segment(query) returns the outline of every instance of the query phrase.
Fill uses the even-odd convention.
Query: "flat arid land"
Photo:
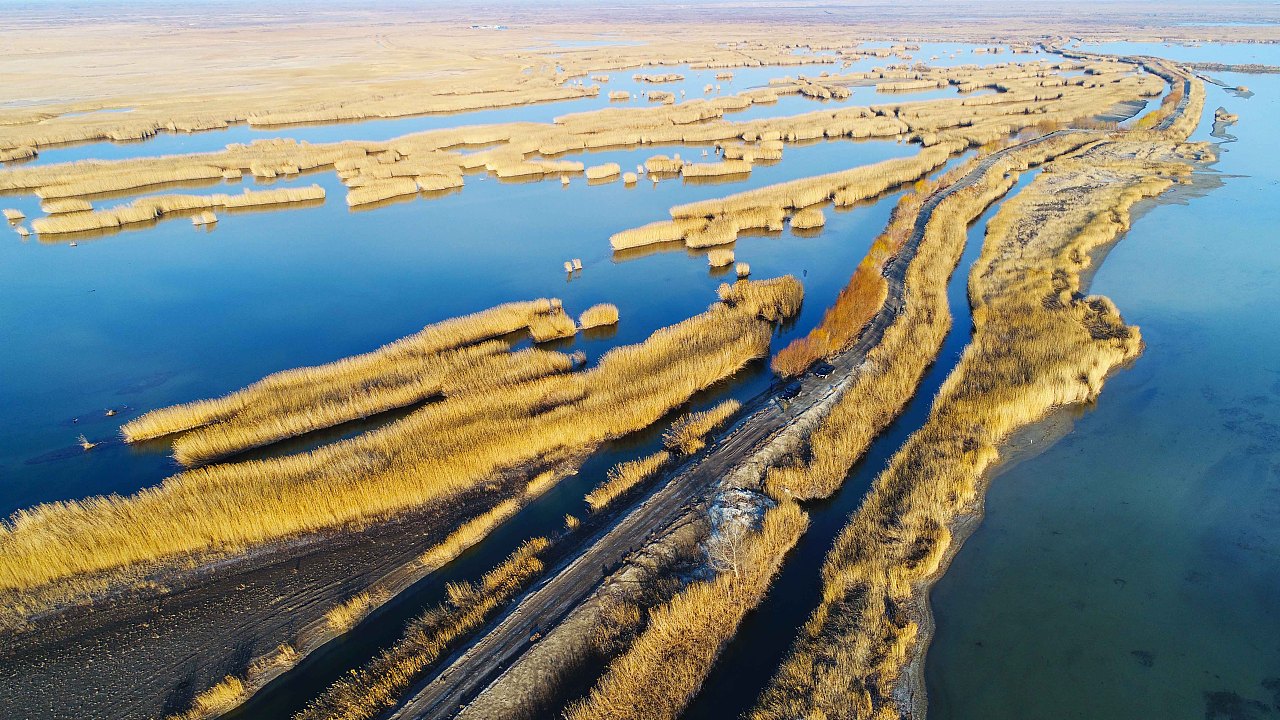
[[[1280,10],[1268,2],[740,2],[186,3],[9,3],[0,44],[0,202],[9,236],[0,246],[0,392],[11,429],[0,442],[0,717],[179,720],[888,718],[1266,718],[1280,710],[1280,382],[1276,375],[1280,254],[1273,237],[1280,91]]]

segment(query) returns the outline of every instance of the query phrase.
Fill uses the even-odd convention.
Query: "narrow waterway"
[[[918,390],[901,415],[878,436],[832,498],[804,505],[810,516],[810,528],[794,548],[761,605],[746,618],[722,654],[697,697],[684,714],[685,720],[737,718],[751,708],[778,668],[791,645],[821,597],[821,568],[828,552],[874,480],[906,440],[926,420],[935,395],[971,338],[972,326],[967,295],[968,269],[980,254],[987,221],[998,209],[1003,199],[986,210],[969,228],[965,250],[947,286],[948,301],[954,321],[944,340],[937,361],[926,371]],[[1038,170],[1025,171],[1007,197],[1018,192],[1038,174]]]
[[[1175,188],[1161,203],[1149,203],[1097,272],[1091,291],[1112,297],[1128,322],[1141,326],[1146,347],[1139,361],[1109,380],[1095,406],[1069,414],[1070,433],[1036,457],[1022,461],[994,478],[986,499],[985,518],[932,593],[938,631],[926,662],[930,720],[1051,718],[1260,720],[1280,713],[1280,352],[1276,302],[1280,295],[1280,251],[1274,229],[1280,221],[1280,160],[1274,134],[1280,123],[1280,77],[1210,73],[1230,86],[1245,85],[1257,93],[1246,100],[1210,84],[1204,117],[1194,139],[1209,141],[1216,107],[1241,115],[1216,164],[1207,172],[1221,187]],[[1228,54],[1159,49],[1175,59],[1280,63],[1276,46],[1231,47]]]

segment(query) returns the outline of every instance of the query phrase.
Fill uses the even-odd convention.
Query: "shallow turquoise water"
[[[926,664],[932,720],[976,718],[1265,718],[1280,711],[1280,339],[1275,313],[1280,291],[1280,252],[1274,230],[1280,220],[1280,163],[1273,137],[1280,123],[1280,77],[1222,74],[1224,82],[1251,86],[1258,95],[1242,101],[1210,85],[1205,119],[1196,136],[1207,141],[1213,110],[1221,104],[1242,117],[1214,170],[1224,185],[1201,197],[1172,195],[1181,202],[1156,206],[1139,218],[1102,265],[1091,290],[1113,298],[1129,322],[1141,325],[1147,348],[1136,364],[1108,381],[1096,406],[1078,413],[1072,433],[1045,452],[993,479],[984,519],[933,593],[938,630]]]

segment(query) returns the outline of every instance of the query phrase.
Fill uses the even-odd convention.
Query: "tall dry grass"
[[[524,329],[559,303],[542,299],[497,306],[491,309],[430,325],[417,333],[364,354],[322,365],[278,372],[223,398],[198,401],[148,412],[120,428],[127,441],[134,442],[192,430],[174,444],[180,461],[193,462],[253,447],[415,403],[433,396],[570,369],[568,356],[539,352],[510,354],[506,343],[486,340]]]
[[[752,169],[752,162],[745,160],[734,160],[728,159],[721,162],[695,163],[685,164],[681,169],[683,176],[688,178],[699,177],[715,177],[727,175],[734,175],[749,174]]]
[[[528,327],[534,343],[541,343],[573,336],[577,333],[577,325],[571,317],[561,309],[553,312],[539,315],[532,319]]]
[[[393,645],[359,668],[352,670],[327,688],[302,711],[294,716],[295,720],[367,720],[378,716],[393,706],[402,693],[460,637],[475,630],[496,610],[512,598],[543,570],[543,561],[538,557],[550,544],[545,538],[536,538],[525,543],[504,562],[475,582],[450,584],[447,589],[447,599],[412,620],[402,637]]]
[[[821,208],[816,206],[811,206],[798,211],[791,217],[791,228],[798,230],[814,229],[824,226],[826,221],[825,216]]]
[[[580,327],[584,329],[615,325],[619,320],[619,311],[615,305],[605,303],[591,306],[580,315],[579,322]]]
[[[671,460],[671,454],[664,450],[638,459],[617,464],[608,471],[606,479],[584,497],[592,511],[598,511],[640,484],[646,481],[664,467]]]
[[[690,456],[705,447],[707,435],[724,423],[741,409],[741,402],[730,398],[707,410],[683,416],[675,421],[663,436],[664,445],[671,451]]]
[[[967,226],[994,200],[1004,195],[1013,185],[1018,171],[1083,146],[1090,140],[1080,135],[1067,135],[1051,139],[1006,156],[987,169],[973,184],[948,196],[934,208],[915,256],[906,271],[904,308],[886,330],[832,410],[810,437],[810,456],[800,463],[772,468],[767,479],[769,486],[803,500],[831,495],[876,434],[895,417],[910,398],[926,368],[932,362],[951,323],[945,292],[947,281],[963,249]]]
[[[602,180],[616,177],[621,173],[621,166],[617,163],[607,163],[599,165],[593,166],[586,168],[585,175],[588,180]]]
[[[831,357],[849,347],[880,309],[888,295],[888,283],[883,274],[886,264],[898,254],[911,235],[925,195],[935,189],[935,185],[919,181],[914,191],[903,196],[895,207],[885,231],[877,237],[832,306],[825,311],[823,318],[805,337],[795,339],[776,354],[771,362],[772,369],[781,376],[792,377],[801,374],[819,359]]]
[[[692,583],[667,603],[650,612],[646,629],[624,653],[610,662],[609,668],[587,697],[568,708],[565,714],[568,720],[607,718],[614,720],[675,720],[700,687],[723,647],[733,636],[746,613],[758,605],[786,555],[807,528],[809,518],[794,501],[784,500],[766,512],[759,530],[744,532],[735,566],[716,575],[712,580]]]
[[[586,453],[603,442],[650,425],[697,392],[739,371],[747,362],[767,355],[774,322],[797,312],[804,293],[801,284],[790,276],[766,281],[743,281],[722,288],[722,301],[700,315],[653,333],[644,343],[611,349],[593,368],[541,378],[431,403],[384,427],[304,454],[193,469],[127,497],[102,497],[46,504],[16,513],[0,531],[0,592],[16,606],[27,592],[57,582],[56,591],[71,598],[96,589],[98,576],[163,561],[199,561],[294,536],[353,523],[364,523],[447,498],[507,471],[527,467],[557,453]],[[229,408],[216,402],[154,421],[151,429],[170,430],[214,418]]]
[[[721,249],[717,248],[709,251],[707,257],[709,266],[713,268],[724,267],[731,265],[735,262],[735,256],[733,251],[729,249]]]
[[[1054,407],[1095,399],[1108,372],[1141,352],[1138,329],[1126,325],[1109,299],[1080,296],[1080,274],[1090,264],[1090,252],[1115,240],[1128,227],[1131,205],[1166,189],[1173,178],[1189,172],[1172,143],[1119,141],[1088,149],[1079,160],[1058,161],[1018,196],[1006,202],[989,226],[984,252],[969,277],[975,328],[972,342],[939,392],[927,421],[892,459],[834,545],[823,567],[823,598],[751,717],[758,720],[804,717],[878,718],[900,714],[894,690],[902,671],[915,652],[923,593],[951,547],[953,522],[977,501],[986,471],[999,456],[998,447],[1012,430],[1041,418]]]

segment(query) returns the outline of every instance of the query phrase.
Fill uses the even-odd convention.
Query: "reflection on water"
[[[556,295],[575,313],[597,302],[613,302],[622,310],[616,337],[579,336],[574,345],[593,358],[616,344],[639,342],[653,330],[705,310],[722,278],[710,277],[703,254],[659,253],[624,262],[611,256],[608,235],[664,217],[675,204],[913,153],[918,148],[889,141],[840,142],[789,148],[782,163],[759,167],[738,183],[705,186],[669,181],[628,188],[619,183],[588,187],[580,177],[564,188],[557,182],[511,185],[480,175],[468,176],[465,191],[442,197],[389,204],[373,212],[352,212],[344,204],[345,189],[330,171],[290,181],[324,186],[329,196],[321,206],[264,212],[224,213],[211,233],[180,219],[71,243],[0,242],[0,263],[7,277],[0,287],[0,321],[6,351],[0,358],[0,388],[8,431],[0,441],[0,515],[43,501],[134,490],[155,483],[175,470],[166,455],[122,446],[105,447],[32,466],[26,460],[69,447],[81,432],[94,441],[115,437],[120,424],[151,408],[224,394],[276,370],[319,363],[372,349],[433,322],[508,301]],[[736,253],[760,277],[805,273],[809,298],[799,331],[806,330],[835,295],[888,212],[867,207],[831,214],[829,231],[819,238],[753,237],[737,242]],[[588,163],[614,162],[631,168],[663,148],[588,152]],[[587,268],[566,284],[562,261],[581,257]],[[33,217],[39,212],[34,197],[3,198]]]
[[[1273,231],[1280,219],[1275,199],[1280,163],[1273,135],[1280,122],[1280,77],[1223,74],[1227,84],[1253,86],[1258,95],[1243,101],[1212,85],[1197,139],[1209,140],[1213,112],[1220,104],[1242,116],[1215,169],[1224,184],[1201,197],[1185,191],[1141,217],[1099,270],[1092,290],[1113,298],[1128,321],[1141,326],[1147,347],[1139,362],[1110,380],[1096,406],[1077,419],[1073,432],[1042,455],[1022,463],[992,481],[983,522],[933,592],[939,631],[926,663],[931,719],[987,718],[1264,718],[1280,710],[1280,401],[1280,325],[1275,320],[1275,301],[1280,295],[1280,251]],[[1214,53],[1209,59],[1242,63],[1262,52],[1256,47],[1233,46],[1236,57]],[[1165,53],[1188,59],[1179,48]]]
[[[652,89],[685,93],[683,100],[733,94],[769,84],[770,79],[863,71],[901,61],[896,58],[867,58],[847,65],[818,57],[815,62],[799,65],[732,68],[733,80],[719,80],[715,77],[722,69],[692,69],[688,64],[639,67],[593,73],[610,77],[596,97],[466,112],[290,126],[253,126],[241,123],[225,128],[191,133],[162,131],[147,141],[99,142],[42,148],[36,158],[20,162],[24,166],[74,161],[88,158],[109,160],[223,150],[227,144],[282,137],[313,143],[339,142],[348,140],[383,141],[412,133],[451,127],[512,122],[551,122],[559,116],[609,107],[652,106],[643,96]],[[969,46],[950,43],[924,44],[914,57],[935,66],[982,65],[1042,59],[1048,56],[970,55]],[[831,105],[799,96],[784,96],[778,105],[753,106],[727,116],[733,120],[746,120],[815,110]],[[855,91],[855,96],[842,104],[868,104],[930,99],[956,95],[951,89],[892,97],[877,94],[869,88]],[[674,83],[651,84],[633,80],[635,74],[683,74],[684,80]],[[607,100],[609,91],[630,91],[633,100],[620,103]],[[720,90],[704,94],[706,85],[719,86]],[[593,83],[589,76],[581,79],[585,85]],[[936,53],[938,60],[927,59]],[[97,112],[122,112],[128,109]]]

